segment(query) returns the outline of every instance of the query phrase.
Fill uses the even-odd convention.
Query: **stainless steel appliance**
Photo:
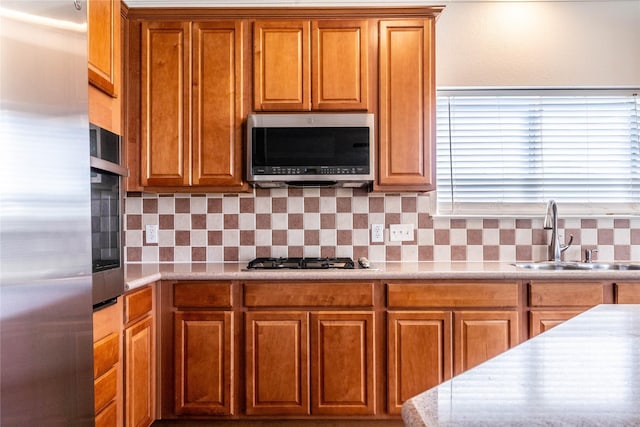
[[[329,186],[362,187],[372,183],[374,175],[374,114],[362,113],[328,114],[323,113],[293,114],[251,114],[247,120],[247,181],[256,186],[268,188],[287,186]]]
[[[91,243],[89,164],[89,134],[87,112],[87,69],[86,6],[85,1],[59,0],[0,0],[0,327],[0,423],[3,427],[20,426],[94,426],[92,331]]]
[[[329,258],[315,258],[311,257],[307,258],[288,257],[276,258],[268,258],[256,258],[248,263],[247,269],[354,269],[355,265],[353,260],[347,257]]]
[[[111,302],[124,292],[124,276],[122,238],[122,193],[121,189],[122,177],[128,174],[127,169],[120,165],[121,161],[120,137],[112,132],[91,124],[90,128],[91,202],[92,277],[93,281],[93,304],[96,309]]]

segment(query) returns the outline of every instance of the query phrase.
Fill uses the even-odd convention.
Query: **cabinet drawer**
[[[119,359],[119,337],[117,333],[113,333],[94,343],[94,378],[97,378],[101,376],[117,363]]]
[[[193,308],[203,307],[212,308],[210,307],[228,308],[232,307],[231,282],[181,282],[174,285],[174,305],[177,307],[195,307]]]
[[[543,306],[550,307],[558,306],[577,307],[589,307],[604,303],[604,295],[603,284],[596,282],[573,283],[559,282],[555,282],[535,283],[533,282],[529,284],[529,304],[533,307],[539,307]]]
[[[113,366],[109,371],[95,380],[94,383],[94,389],[95,397],[94,395],[95,412],[96,414],[105,407],[108,403],[116,398],[117,390],[117,373],[118,371],[117,366]]]
[[[143,289],[135,291],[124,296],[125,312],[125,323],[128,323],[145,315],[152,310],[153,287],[149,286]]]
[[[95,427],[112,427],[118,425],[117,418],[117,406],[115,401],[113,401],[103,410],[96,414],[95,421]]]
[[[615,285],[615,293],[616,303],[621,304],[640,304],[640,283],[619,283]]]
[[[516,307],[518,303],[518,283],[487,283],[467,282],[445,283],[425,283],[389,283],[387,287],[388,306],[398,308],[441,307],[463,308],[468,307],[478,308],[485,307]]]
[[[317,307],[329,307],[333,306],[348,307],[373,307],[373,283],[329,282],[305,284],[291,283],[280,284],[263,282],[255,283],[245,283],[244,288],[244,298],[246,307],[292,307],[310,306]]]

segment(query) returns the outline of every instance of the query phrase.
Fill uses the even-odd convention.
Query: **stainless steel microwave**
[[[291,114],[252,114],[248,116],[247,127],[247,181],[253,185],[264,188],[273,188],[287,186],[331,186],[360,187],[369,185],[373,182],[374,172],[374,115],[367,113],[343,113],[339,114],[319,113],[293,113]]]

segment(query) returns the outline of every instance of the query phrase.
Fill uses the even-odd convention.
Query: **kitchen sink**
[[[590,262],[592,263],[573,261],[564,261],[560,262],[546,261],[541,262],[521,263],[512,264],[519,268],[534,270],[590,270],[594,271],[611,270],[640,270],[640,264],[618,263],[604,263]]]

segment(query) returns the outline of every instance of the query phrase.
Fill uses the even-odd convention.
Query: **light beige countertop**
[[[400,262],[372,263],[370,270],[358,268],[351,270],[336,269],[320,270],[295,270],[289,269],[267,270],[246,270],[246,262],[232,263],[159,263],[127,264],[125,271],[126,290],[132,289],[159,280],[272,280],[276,282],[284,280],[441,280],[445,279],[462,280],[529,280],[533,278],[539,279],[604,280],[640,280],[640,270],[602,270],[594,271],[582,270],[546,271],[522,269],[505,262]]]
[[[454,378],[410,399],[403,405],[402,416],[406,426],[466,426],[640,426],[640,305],[600,305]]]

